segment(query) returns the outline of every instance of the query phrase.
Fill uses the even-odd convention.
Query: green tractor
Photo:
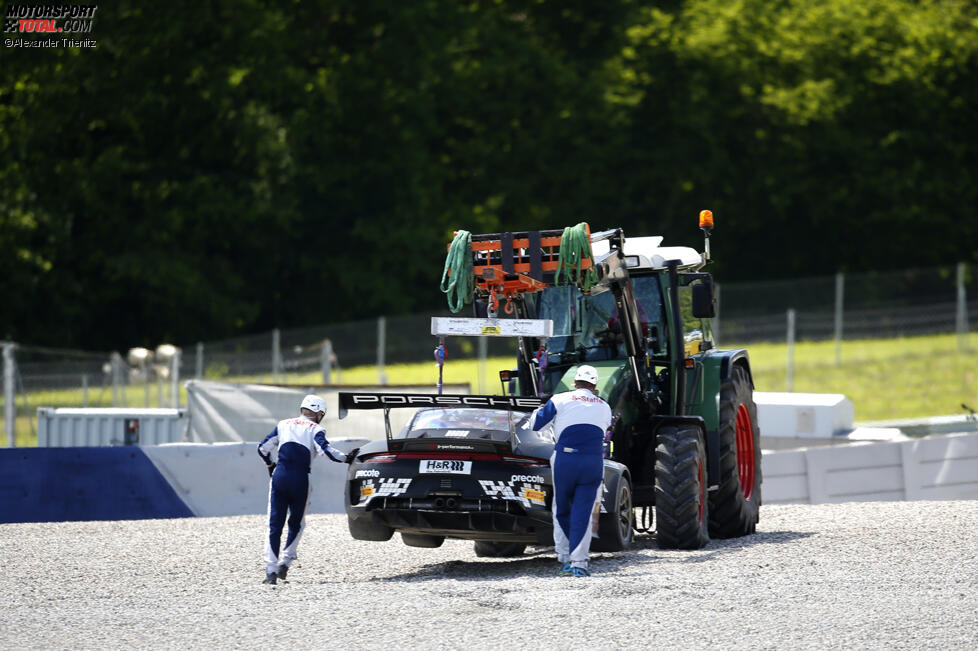
[[[713,276],[702,269],[708,264],[712,213],[702,211],[699,224],[706,236],[703,254],[689,247],[662,247],[662,237],[626,238],[620,228],[591,234],[587,224],[560,230],[472,235],[460,230],[450,248],[446,276],[473,278],[474,316],[495,319],[502,298],[505,312],[514,319],[550,320],[553,324],[551,337],[519,337],[517,369],[499,373],[511,395],[543,396],[571,389],[577,366],[585,363],[599,370],[599,394],[610,404],[614,417],[606,445],[607,456],[627,466],[627,482],[617,482],[615,501],[620,517],[617,547],[629,544],[637,506],[642,508],[641,531],[652,530],[651,511],[659,547],[673,549],[699,549],[713,538],[731,538],[753,533],[759,518],[762,478],[759,433],[748,352],[743,349],[716,349],[710,320],[717,314]]]

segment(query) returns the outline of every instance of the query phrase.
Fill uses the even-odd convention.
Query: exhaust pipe
[[[439,497],[434,499],[433,504],[434,508],[439,509],[443,509],[445,506],[445,501],[443,498]]]
[[[455,498],[449,498],[445,499],[445,508],[453,510],[457,508],[458,504]]]

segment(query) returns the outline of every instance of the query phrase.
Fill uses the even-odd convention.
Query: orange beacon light
[[[714,227],[713,213],[709,210],[701,210],[699,214],[699,227],[706,232],[708,237],[709,231]]]

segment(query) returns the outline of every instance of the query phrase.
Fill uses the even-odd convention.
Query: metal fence
[[[54,349],[3,342],[4,379],[3,408],[7,444],[13,444],[16,430],[32,436],[38,406],[178,407],[181,403],[180,378],[231,379],[278,383],[293,381],[327,384],[344,383],[343,371],[355,367],[374,366],[376,383],[385,385],[390,364],[432,361],[435,338],[430,335],[430,317],[450,314],[446,312],[415,314],[268,332],[218,341],[185,344],[177,349],[163,345],[154,351],[100,352]],[[897,337],[957,332],[961,348],[967,346],[967,334],[978,322],[978,298],[973,271],[964,264],[883,273],[866,273],[719,285],[719,309],[714,326],[720,345],[766,342],[788,343],[790,358],[793,342],[835,340],[839,344],[842,340]],[[452,338],[449,351],[450,359],[481,359],[515,355],[515,341],[501,338]]]

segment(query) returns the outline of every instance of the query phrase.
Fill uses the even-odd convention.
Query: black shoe
[[[276,584],[277,576],[275,573],[267,573],[265,580],[261,583],[274,585]]]
[[[277,578],[280,580],[285,581],[287,576],[288,570],[289,569],[287,565],[279,565],[277,572]]]

